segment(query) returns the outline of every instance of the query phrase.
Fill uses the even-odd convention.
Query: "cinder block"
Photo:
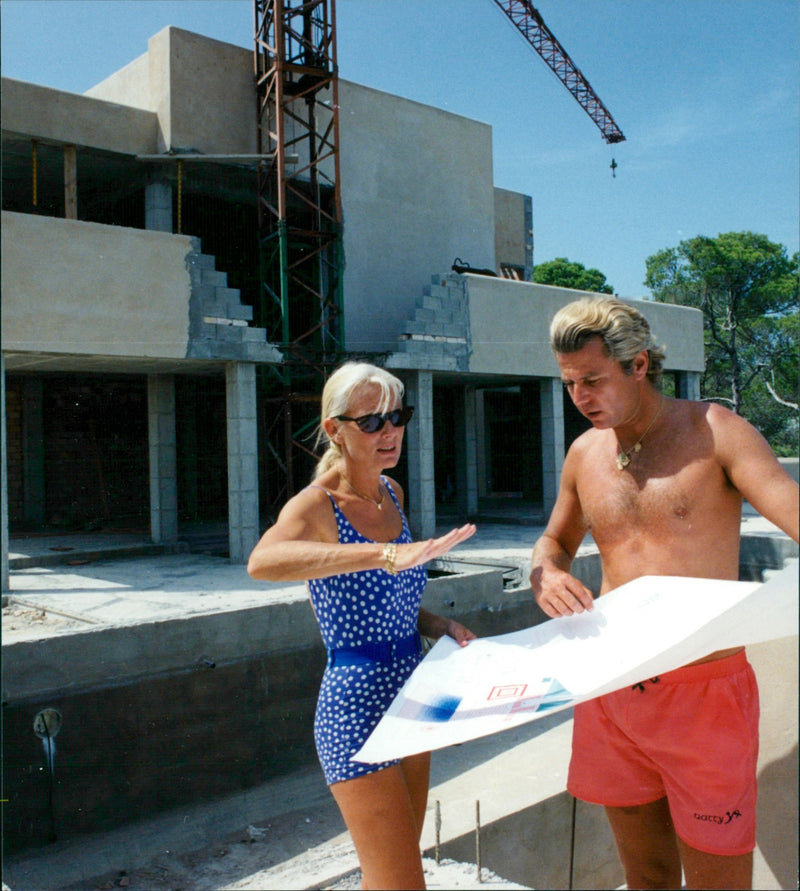
[[[200,307],[213,306],[215,302],[216,290],[215,285],[207,284],[200,282],[192,287],[192,298],[200,303]],[[220,314],[216,312],[213,314]]]
[[[226,314],[229,318],[249,321],[253,321],[253,308],[238,301],[238,290],[237,293],[237,301],[228,301]]]
[[[223,287],[217,287],[216,292],[215,299],[227,306],[231,304],[236,305],[240,305],[240,291],[237,289],[228,287],[227,284]],[[227,279],[227,274],[223,272],[226,276]]]
[[[217,287],[227,287],[227,274],[226,272],[209,269],[201,269],[201,280],[204,284],[208,284]]]
[[[245,327],[241,331],[242,340],[249,343],[266,343],[266,329],[254,327]]]
[[[449,298],[449,288],[445,285],[440,284],[438,278],[436,278],[431,286],[427,290],[431,297],[440,299],[441,300]]]
[[[410,320],[404,324],[404,334],[414,335],[416,334],[421,335],[426,333],[428,329],[427,323],[416,320]]]

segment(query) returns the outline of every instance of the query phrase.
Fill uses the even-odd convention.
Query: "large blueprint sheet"
[[[596,599],[593,611],[556,619],[516,632],[477,640],[460,649],[449,637],[440,639],[411,676],[354,760],[377,762],[452,745],[525,723],[597,696],[672,670],[721,649],[798,634],[798,565],[795,561],[765,584],[663,576],[642,577]]]

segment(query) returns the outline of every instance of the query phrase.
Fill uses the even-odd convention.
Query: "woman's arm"
[[[297,494],[283,508],[275,524],[266,531],[250,555],[247,568],[253,579],[271,581],[301,581],[345,573],[384,568],[401,571],[439,557],[475,533],[475,525],[468,524],[435,539],[396,545],[393,560],[387,560],[384,543],[338,543],[336,524],[327,494],[320,489],[308,488]]]

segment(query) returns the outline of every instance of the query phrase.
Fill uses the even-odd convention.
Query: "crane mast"
[[[546,25],[537,9],[527,0],[493,0],[566,87],[598,127],[605,141],[610,144],[624,141],[625,137],[604,105],[580,70],[575,65],[567,53]]]
[[[259,226],[265,255],[280,262],[266,264],[266,275],[262,275],[262,286],[277,315],[270,334],[286,349],[308,361],[336,357],[341,350],[341,208],[338,171],[338,80],[334,0],[254,0],[255,24],[255,80],[257,96],[259,152],[272,154],[273,162],[261,168],[258,183]]]
[[[342,309],[342,275],[343,265],[338,140],[338,71],[336,55],[335,0],[254,0],[254,73],[257,101],[258,151],[273,158],[258,170],[257,193],[260,252],[260,287],[259,325],[267,329],[270,340],[279,345],[285,360],[280,368],[271,368],[262,376],[265,435],[262,439],[275,461],[269,462],[265,487],[272,517],[308,476],[315,457],[306,442],[319,416],[319,398],[326,375],[344,356],[344,321]],[[264,378],[277,372],[277,379]]]

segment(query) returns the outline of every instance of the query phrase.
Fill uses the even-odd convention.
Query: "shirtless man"
[[[593,593],[569,573],[572,560],[585,535],[590,532],[602,556],[602,594],[645,574],[737,580],[742,499],[798,541],[798,487],[781,467],[763,437],[742,418],[716,404],[666,398],[658,390],[664,351],[654,343],[647,321],[633,307],[614,299],[585,299],[565,306],[553,319],[550,339],[568,392],[576,407],[593,425],[571,445],[564,464],[559,493],[548,526],[533,550],[531,581],[536,602],[550,618],[592,610]],[[689,888],[751,888],[755,836],[756,768],[758,740],[758,691],[742,646],[714,652],[694,664],[576,706],[568,790],[576,797],[605,806],[630,888],[681,888],[681,867]]]

